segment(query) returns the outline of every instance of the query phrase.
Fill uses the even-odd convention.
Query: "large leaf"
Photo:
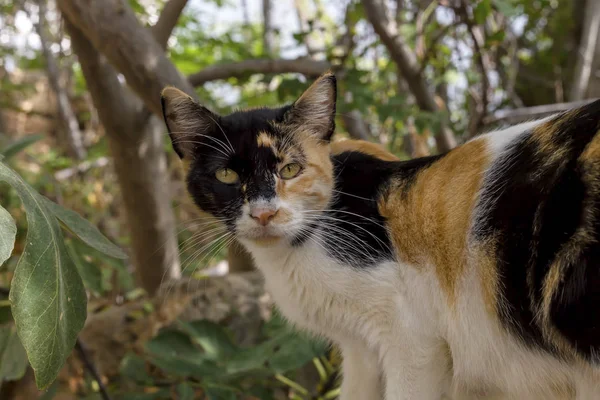
[[[10,257],[13,250],[15,241],[16,235],[17,230],[15,222],[7,210],[0,206],[0,266]]]
[[[7,160],[16,155],[23,150],[29,146],[42,139],[44,137],[41,135],[27,135],[13,142],[6,147],[4,149],[0,150],[0,154]]]
[[[45,388],[52,383],[73,348],[78,334],[83,327],[86,317],[86,308],[87,300],[84,286],[75,266],[69,257],[58,222],[47,206],[47,201],[25,182],[10,168],[0,161],[0,179],[10,184],[17,192],[25,208],[27,215],[28,228],[25,247],[16,267],[9,298],[12,304],[12,313],[16,323],[17,331],[34,371],[38,388]]]
[[[73,233],[88,245],[101,252],[115,258],[124,259],[128,257],[123,251],[104,236],[97,228],[74,211],[66,209],[44,197],[45,204],[50,211]]]
[[[0,382],[20,379],[24,376],[28,363],[25,351],[17,335],[16,330],[13,324],[0,326]]]

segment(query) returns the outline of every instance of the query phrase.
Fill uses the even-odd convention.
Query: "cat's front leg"
[[[438,341],[417,341],[413,343],[407,343],[401,347],[386,349],[382,354],[385,382],[385,400],[443,400],[451,380],[451,366],[449,353],[445,343]]]
[[[340,400],[383,400],[382,376],[382,372],[378,358],[377,353],[368,348],[365,344],[357,340],[346,340],[340,343],[343,358],[342,369],[343,378],[341,388],[341,395]]]

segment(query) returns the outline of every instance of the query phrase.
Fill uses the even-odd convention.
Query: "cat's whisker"
[[[172,134],[176,134],[184,139],[191,139],[195,138],[199,136],[204,138],[209,139],[218,144],[223,148],[223,150],[230,154],[234,154],[235,152],[228,139],[229,145],[217,138],[209,135],[203,134],[196,132],[191,133],[181,132],[172,132]]]
[[[235,151],[225,132],[222,127],[213,117],[209,115],[208,117],[213,121],[220,130],[225,138],[228,142],[232,153],[235,153]]]
[[[201,232],[203,233],[193,235],[193,236],[185,241],[181,243],[180,253],[186,251],[190,247],[201,241],[206,239],[207,236],[210,236],[205,232]],[[180,263],[182,269],[181,271],[182,275],[185,271],[184,265],[189,257],[187,259]],[[223,231],[211,231],[210,234],[215,235],[221,234]],[[166,276],[166,270],[161,279],[161,285],[163,284]],[[194,241],[191,245],[186,248],[185,242]],[[169,290],[167,290],[167,295],[169,294]],[[199,250],[202,251],[202,249]]]
[[[211,246],[207,249],[207,253],[199,261],[200,253],[189,265],[195,263],[197,267],[189,274],[191,275],[195,274],[199,267],[204,261],[208,257],[212,257],[219,253],[224,247],[228,245],[234,240],[233,233],[229,232],[218,239],[211,243]],[[186,290],[189,291],[189,285],[191,282],[189,280],[188,285]]]
[[[173,140],[174,145],[175,144],[188,143],[194,144],[198,144],[204,146],[209,147],[219,152],[225,156],[226,158],[230,157],[230,155],[219,148],[204,142],[195,140],[180,140],[177,139]]]
[[[332,189],[333,192],[356,198],[361,199],[367,201],[374,202],[377,200],[373,199],[367,198],[352,194],[338,190],[334,189]]]
[[[373,254],[379,251],[359,238],[351,232],[341,227],[330,224],[316,217],[313,219],[307,217],[305,221],[312,222],[319,226],[320,233],[324,233],[328,230],[343,236],[345,238],[338,237],[334,235],[328,236],[327,240],[331,242],[335,242],[337,241],[342,243],[357,250],[357,246],[360,247],[360,252],[365,258],[374,262],[376,260]],[[331,246],[331,251],[335,250],[335,246]]]

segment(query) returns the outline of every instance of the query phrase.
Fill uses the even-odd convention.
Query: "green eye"
[[[300,164],[295,163],[291,163],[286,165],[279,171],[279,175],[280,175],[282,179],[291,179],[295,177],[300,173],[301,169],[301,168]]]
[[[233,184],[239,181],[239,176],[236,172],[231,169],[225,168],[216,171],[215,175],[218,180],[224,183],[229,184]]]

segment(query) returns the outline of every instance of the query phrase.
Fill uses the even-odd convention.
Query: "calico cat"
[[[563,113],[479,136],[445,154],[400,162],[384,151],[362,142],[329,143],[335,127],[336,81],[333,74],[322,75],[295,103],[281,108],[260,108],[218,116],[173,87],[162,92],[163,113],[176,153],[190,165],[186,184],[197,206],[220,219],[251,254],[281,312],[297,326],[338,343],[344,357],[341,400],[426,400],[479,398],[526,399],[600,399],[600,134],[600,101]]]

